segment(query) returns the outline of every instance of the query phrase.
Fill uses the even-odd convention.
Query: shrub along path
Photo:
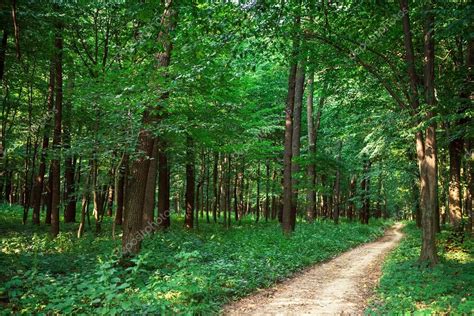
[[[386,254],[398,244],[403,235],[400,231],[402,224],[397,224],[387,230],[385,236],[378,240],[358,247],[341,255],[326,263],[319,264],[284,282],[276,285],[272,288],[264,290],[225,307],[224,314],[246,314],[259,315],[292,314],[296,315],[309,314],[319,315],[324,314],[358,314],[363,312],[381,273],[381,265]]]

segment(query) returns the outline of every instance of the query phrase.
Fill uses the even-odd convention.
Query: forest
[[[0,314],[177,314],[196,315],[309,314],[466,314],[474,313],[474,237],[473,233],[474,147],[474,3],[463,0],[384,1],[320,0],[127,0],[94,1],[36,0],[1,0],[0,5],[0,80],[2,96],[0,160]]]

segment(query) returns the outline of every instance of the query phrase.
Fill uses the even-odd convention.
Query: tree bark
[[[449,158],[450,162],[449,167],[449,215],[450,223],[453,227],[455,231],[462,231],[462,216],[461,193],[461,158],[463,147],[463,141],[458,138],[449,143]]]
[[[185,205],[186,209],[185,214],[185,227],[192,230],[194,223],[194,210],[195,190],[194,161],[194,147],[192,138],[188,134],[186,142],[187,143],[186,162],[186,182]]]
[[[312,161],[314,160],[316,151],[315,148],[315,137],[316,131],[314,126],[313,115],[314,93],[314,70],[309,74],[308,83],[307,108],[307,119],[308,141],[308,155]],[[315,169],[315,163],[311,161],[308,165],[307,170],[307,176],[309,181],[307,195],[307,209],[306,214],[308,221],[312,222],[314,220],[316,211],[316,195],[315,186],[316,182]]]
[[[214,200],[213,203],[212,215],[214,223],[218,222],[217,221],[217,211],[219,198],[218,195],[218,171],[219,153],[215,151],[214,156],[213,177],[213,196]]]
[[[124,153],[118,167],[116,172],[115,191],[115,198],[116,210],[115,217],[114,221],[115,225],[122,225],[123,219],[123,213],[125,197],[125,184],[128,171],[128,154]]]
[[[260,162],[257,162],[257,186],[256,205],[256,222],[258,222],[260,218],[260,183],[261,171]]]
[[[140,250],[143,234],[140,234],[143,215],[143,207],[149,170],[150,160],[153,151],[154,137],[148,129],[150,125],[159,121],[160,117],[158,113],[161,106],[161,101],[158,105],[145,109],[142,121],[144,126],[140,132],[138,138],[137,152],[145,154],[133,162],[130,168],[130,177],[126,195],[126,203],[124,220],[123,224],[122,247],[122,254],[124,257],[136,255]],[[172,0],[166,0],[164,12],[161,17],[160,26],[161,26],[157,42],[162,48],[161,52],[157,54],[158,68],[163,71],[169,66],[172,48],[170,33],[173,28],[175,23],[174,19],[175,13]],[[167,90],[160,95],[160,101],[167,99],[169,95]],[[162,76],[166,76],[166,71]]]
[[[355,213],[355,207],[354,198],[356,194],[356,177],[357,176],[353,175],[350,181],[349,190],[349,205],[348,209],[347,216],[350,221],[352,221]]]
[[[438,262],[435,239],[435,209],[437,206],[437,192],[436,141],[436,126],[432,123],[425,131],[426,135],[424,139],[422,130],[416,133],[416,144],[417,156],[420,174],[420,206],[422,210],[422,229],[423,233],[420,257],[420,261],[426,261],[430,265],[434,265]],[[415,61],[409,14],[408,0],[400,0],[400,9],[404,14],[402,18],[404,35],[405,57],[410,84],[409,100],[412,110],[419,111],[419,99],[418,88],[419,82],[415,67]],[[425,85],[426,92],[425,96],[429,105],[434,105],[434,44],[433,35],[434,17],[429,4],[426,8],[424,31]],[[432,114],[428,114],[425,118],[427,120],[431,119]]]
[[[65,119],[63,131],[63,140],[66,157],[64,162],[65,168],[64,176],[65,180],[65,193],[66,203],[64,215],[64,221],[67,223],[76,222],[76,208],[77,200],[75,192],[75,185],[74,181],[75,177],[74,160],[74,155],[69,152],[71,147],[71,137],[70,133],[72,125],[72,107],[71,100],[68,100],[65,105],[66,106],[65,110]],[[68,89],[72,94],[73,86],[73,78],[69,79]]]
[[[305,70],[305,61],[303,58],[298,67],[296,75],[295,84],[294,111],[293,121],[292,144],[292,188],[293,192],[292,199],[292,213],[291,220],[292,230],[295,229],[297,209],[298,207],[297,203],[298,199],[298,188],[299,182],[295,175],[299,172],[299,163],[295,162],[295,158],[298,159],[300,154],[301,121],[303,97],[304,90]]]
[[[289,234],[294,230],[294,226],[292,224],[294,216],[296,219],[296,213],[293,217],[292,196],[293,195],[292,180],[292,159],[293,119],[295,99],[296,74],[297,72],[297,61],[299,53],[299,39],[300,17],[298,13],[294,19],[293,50],[291,58],[288,82],[288,92],[285,113],[284,153],[283,162],[283,206],[281,220],[282,229],[285,234]]]
[[[340,140],[339,145],[339,147],[337,161],[337,166],[335,183],[334,190],[334,198],[335,196],[334,203],[335,205],[333,217],[334,223],[337,224],[339,223],[340,209],[340,204],[341,200],[340,195],[340,182],[341,174],[340,169],[341,155],[342,147],[342,143]]]
[[[51,165],[52,184],[51,189],[52,198],[51,219],[51,235],[55,238],[59,233],[59,220],[60,198],[60,159],[61,143],[62,121],[62,110],[63,94],[62,87],[63,83],[62,72],[62,61],[63,49],[62,26],[61,22],[57,22],[55,28],[56,28],[55,41],[55,88],[54,127],[53,144],[54,156]]]
[[[153,143],[152,155],[150,159],[149,168],[147,178],[145,193],[145,198],[143,206],[143,221],[142,225],[145,227],[152,224],[154,220],[155,197],[156,187],[157,170],[158,150],[158,145],[156,139]]]
[[[47,105],[47,115],[46,122],[44,127],[42,145],[42,152],[40,158],[39,168],[38,173],[35,179],[32,192],[32,203],[33,209],[32,220],[33,224],[38,225],[40,224],[40,215],[41,203],[43,194],[44,186],[44,180],[46,169],[46,160],[47,152],[49,145],[49,137],[51,126],[52,117],[53,113],[52,112],[54,100],[54,88],[55,82],[54,64],[55,63],[51,62],[49,82],[48,88]]]
[[[164,140],[160,140],[160,143],[158,155],[159,162],[158,163],[159,173],[158,178],[159,185],[158,208],[158,223],[160,228],[165,229],[169,228],[171,223],[170,220],[170,172],[168,163],[168,159],[166,151],[166,144]]]
[[[2,40],[0,48],[0,81],[4,81],[3,80],[5,65],[5,60],[7,44],[8,34],[7,25],[4,25],[3,29],[3,33]]]

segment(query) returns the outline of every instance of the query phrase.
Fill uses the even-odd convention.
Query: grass
[[[59,237],[55,240],[48,239],[48,226],[35,227],[30,224],[21,225],[21,208],[2,205],[0,209],[0,313],[72,313],[117,314],[134,312],[145,313],[170,313],[201,314],[218,313],[223,304],[253,291],[258,288],[266,287],[309,265],[328,259],[352,247],[379,237],[389,222],[372,221],[370,225],[343,222],[336,226],[331,222],[319,221],[312,224],[299,222],[295,233],[289,238],[283,236],[278,222],[258,223],[248,220],[227,230],[218,224],[200,224],[199,229],[190,232],[182,229],[182,218],[173,218],[173,225],[169,231],[157,233],[145,240],[141,254],[134,259],[134,267],[124,268],[119,265],[118,251],[121,239],[112,240],[109,219],[103,224],[103,232],[99,237],[88,231],[82,239],[75,238],[76,224],[62,225]]]
[[[398,248],[388,256],[383,267],[383,273],[377,292],[376,298],[368,309],[369,313],[378,314],[449,314],[474,314],[474,258],[473,254],[474,246],[474,238],[464,235],[462,244],[458,239],[452,237],[452,232],[445,230],[438,234],[438,244],[440,263],[433,268],[424,267],[417,262],[420,250],[421,232],[413,223],[408,223],[404,230],[405,236]]]

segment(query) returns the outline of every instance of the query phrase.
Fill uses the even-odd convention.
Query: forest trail
[[[228,315],[337,315],[362,314],[377,282],[381,274],[381,266],[385,255],[397,245],[403,236],[400,230],[402,225],[398,223],[386,231],[384,236],[376,241],[359,246],[325,263],[318,264],[271,288],[263,290],[255,294],[227,306],[223,309],[223,314]]]

